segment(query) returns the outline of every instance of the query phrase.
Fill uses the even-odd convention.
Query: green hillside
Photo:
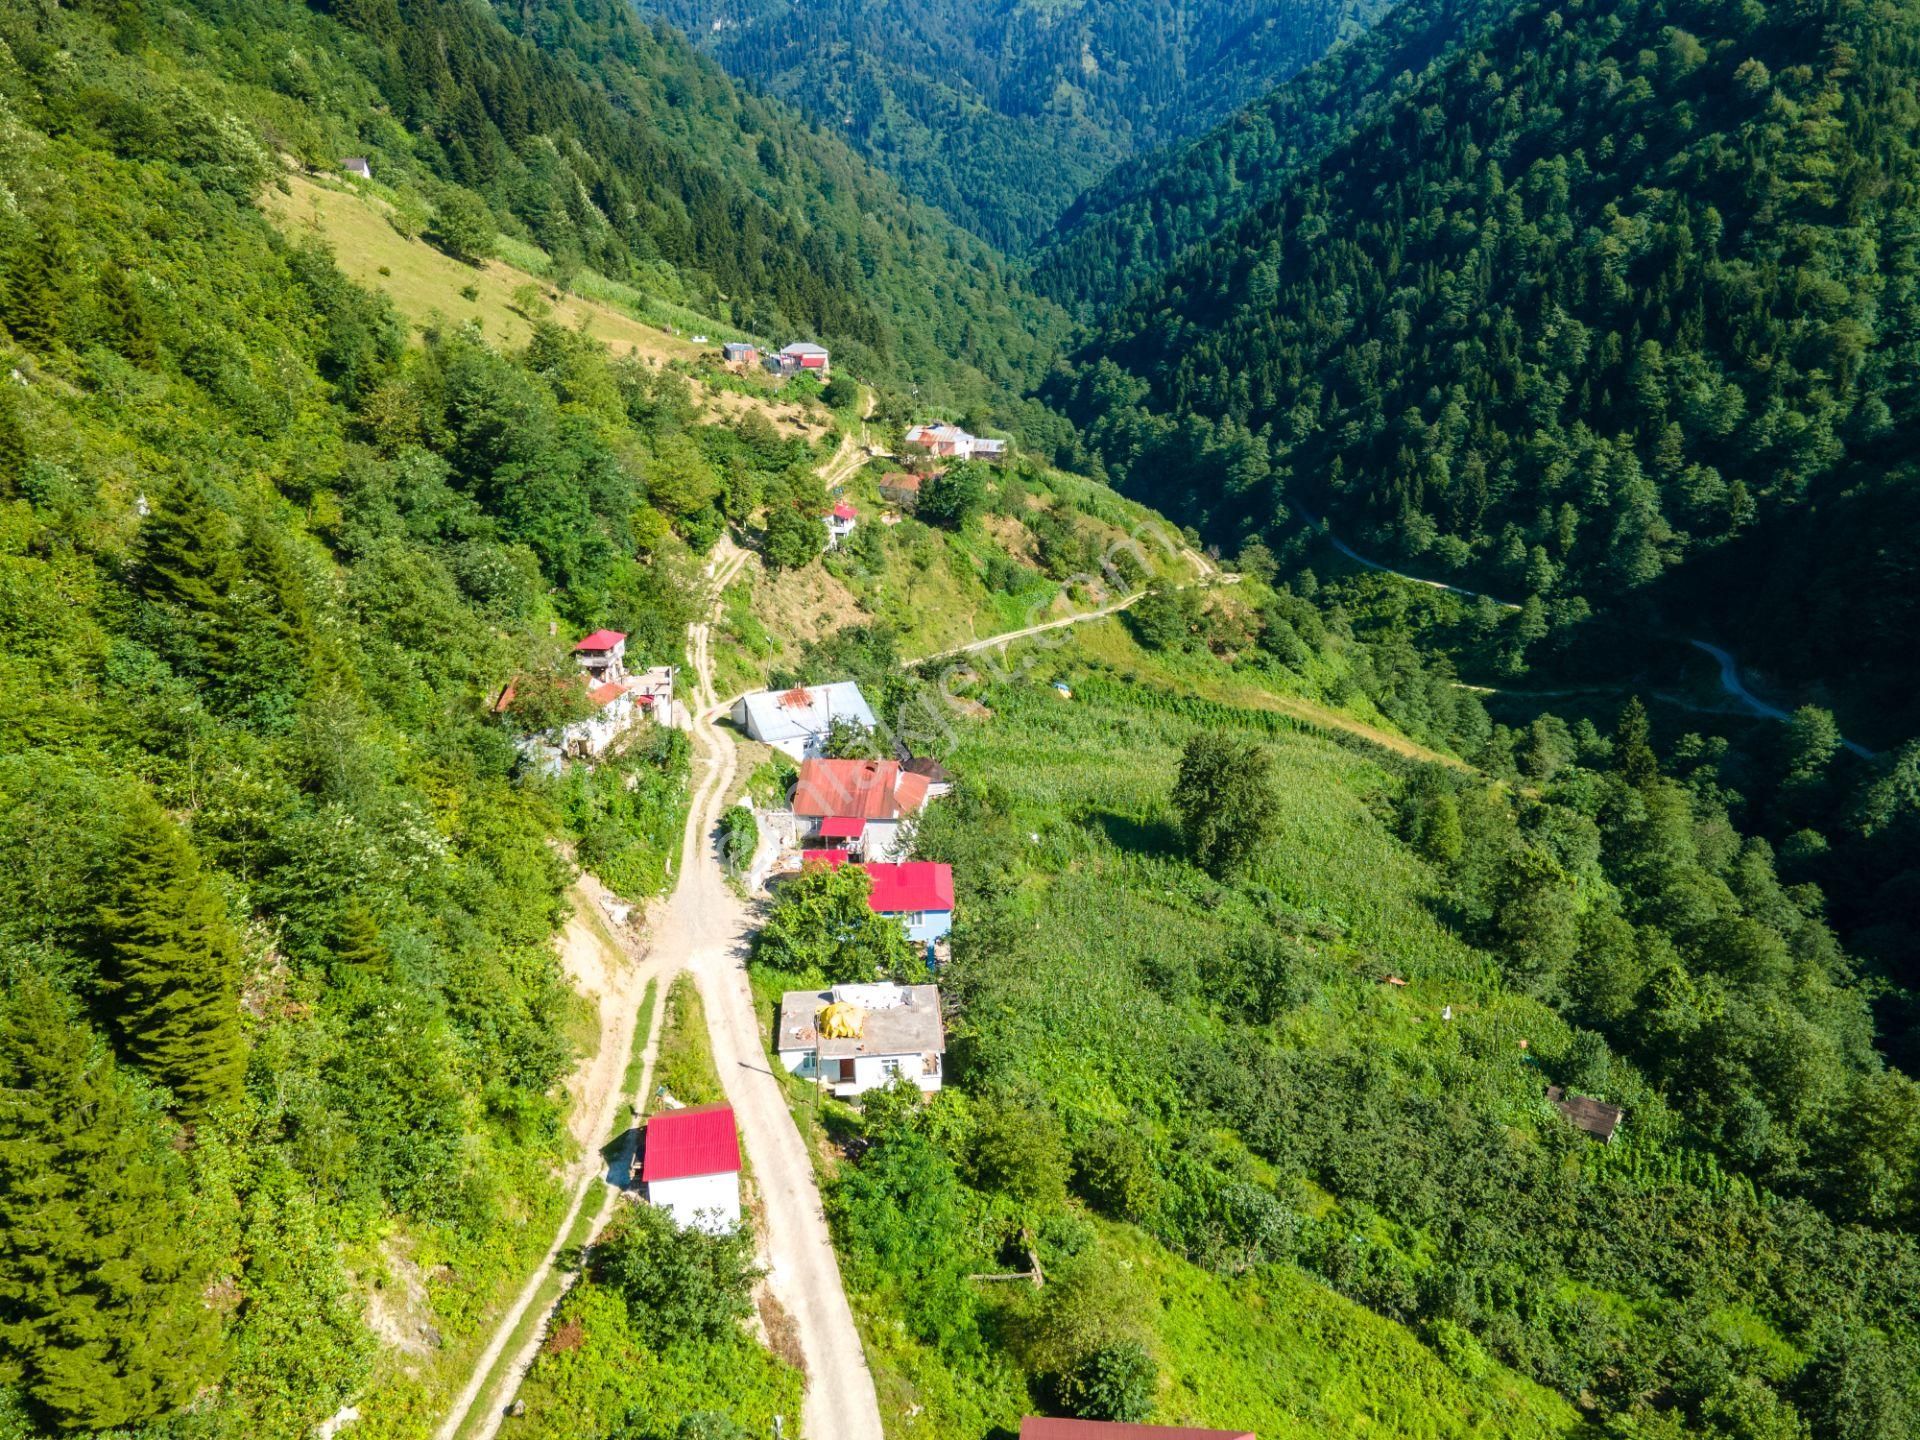
[[[1596,738],[1526,794],[1454,770],[1409,765],[1340,731],[1275,713],[1257,697],[1299,682],[1262,647],[1231,660],[1146,646],[1152,626],[1108,621],[1083,641],[1014,653],[1007,678],[967,691],[991,713],[963,723],[948,760],[961,788],[921,824],[918,852],[953,862],[961,893],[949,972],[951,1090],[930,1110],[868,1103],[862,1127],[872,1146],[841,1165],[829,1205],[889,1409],[902,1436],[998,1434],[1035,1397],[1050,1407],[1310,1435],[1899,1435],[1914,1417],[1919,1280],[1912,1212],[1869,1203],[1861,1178],[1911,1154],[1913,1086],[1872,1054],[1862,993],[1805,895],[1774,880],[1767,848],[1726,831],[1724,813],[1699,785],[1650,774],[1629,724],[1610,745]],[[1245,863],[1203,867],[1175,778],[1211,747],[1228,756],[1220,803],[1238,825],[1250,802],[1226,777],[1252,770],[1270,808]],[[1584,1136],[1542,1098],[1547,1083],[1624,1104],[1627,1120],[1610,1146]],[[1038,1292],[968,1278],[1040,1259],[1048,1283]],[[1852,1119],[1883,1105],[1911,1116],[1892,1139]],[[764,954],[765,991],[793,982]],[[1756,965],[1759,953],[1799,956],[1798,966]]]
[[[1548,637],[1572,629],[1594,608],[1629,617],[1681,613],[1752,645],[1752,655],[1844,684],[1891,739],[1915,728],[1901,651],[1910,630],[1912,486],[1906,479],[1915,407],[1916,148],[1911,144],[1918,26],[1909,6],[1760,7],[1634,1],[1525,9],[1360,122],[1264,202],[1140,289],[1085,348],[1076,382],[1055,391],[1131,491],[1224,539],[1275,529],[1301,504],[1369,553],[1512,599],[1539,598]],[[1847,657],[1837,664],[1822,627],[1842,610],[1854,618]],[[1759,586],[1784,563],[1798,584]]]
[[[500,231],[543,250],[562,285],[593,274],[770,339],[816,338],[833,345],[852,368],[969,402],[1002,395],[1038,374],[1063,332],[1060,312],[1026,294],[994,254],[779,103],[747,95],[677,37],[647,29],[625,5],[553,3],[489,7],[446,0],[381,0],[316,7],[275,0],[263,6],[210,0],[150,17],[138,4],[121,8],[120,48],[138,60],[116,90],[110,61],[72,90],[69,115],[128,157],[179,158],[188,140],[157,112],[144,75],[189,87],[211,114],[232,113],[253,131],[254,166],[278,155],[325,172],[351,154],[371,160],[375,185],[397,202],[396,222],[457,252]],[[31,42],[18,61],[35,68]]]
[[[1363,29],[1387,7],[1373,0],[1106,0],[873,3],[845,0],[799,5],[780,0],[646,0],[640,8],[679,27],[735,75],[753,80],[841,134],[905,188],[1001,248],[1017,254],[1041,238],[1080,193],[1122,160],[1192,135]]]

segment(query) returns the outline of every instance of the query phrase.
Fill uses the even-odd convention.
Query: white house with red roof
[[[521,752],[544,773],[557,774],[568,758],[598,759],[644,712],[663,725],[675,724],[673,696],[676,667],[658,666],[633,676],[625,666],[626,634],[603,628],[579,640],[573,651],[591,709],[583,719],[519,741]],[[493,704],[494,713],[504,715],[512,709],[517,695],[517,683],[508,683]]]
[[[909,986],[886,983],[834,986],[830,990],[786,992],[782,999],[774,1048],[787,1072],[819,1081],[839,1097],[850,1098],[887,1085],[900,1075],[909,1078],[925,1094],[942,1088],[945,1032],[939,990],[932,984]]]
[[[913,426],[905,434],[905,444],[936,458],[963,460],[974,459],[999,461],[1006,455],[1007,441],[975,436],[956,425],[945,421]]]
[[[854,532],[858,521],[856,508],[849,502],[843,500],[836,503],[830,512],[823,518],[828,537],[828,549],[835,549]]]
[[[909,839],[902,827],[916,815],[928,800],[932,782],[927,776],[907,771],[898,761],[813,758],[803,762],[790,806],[803,836],[816,841],[842,842],[842,848],[857,849],[862,858],[872,861],[895,861],[905,853]]]
[[[771,373],[784,376],[800,373],[813,374],[824,380],[828,376],[830,368],[830,353],[826,348],[807,342],[796,342],[763,359],[762,367]]]
[[[581,669],[596,682],[619,681],[626,677],[624,662],[627,634],[609,629],[600,629],[580,640],[574,648],[574,656]]]
[[[734,1113],[729,1105],[715,1104],[658,1113],[648,1120],[644,1134],[641,1181],[647,1203],[669,1211],[679,1226],[721,1233],[739,1225],[741,1214],[739,1191],[741,1155]]]

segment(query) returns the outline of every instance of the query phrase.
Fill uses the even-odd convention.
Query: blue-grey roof
[[[824,737],[833,719],[851,717],[870,730],[876,727],[875,718],[856,683],[850,681],[807,688],[808,704],[796,705],[787,702],[788,691],[768,691],[746,696],[739,703],[750,733],[771,744],[808,737]]]

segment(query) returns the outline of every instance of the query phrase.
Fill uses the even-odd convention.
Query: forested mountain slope
[[[244,81],[269,145],[324,170],[349,153],[371,157],[375,179],[434,207],[456,186],[484,198],[492,225],[544,249],[562,280],[585,267],[773,339],[819,338],[864,373],[916,382],[963,401],[1005,391],[1038,371],[1065,333],[1059,311],[1024,294],[989,249],[926,207],[906,200],[889,180],[779,103],[747,95],[678,37],[648,29],[624,4],[560,1],[490,8],[445,0],[346,0],[319,10],[288,3],[245,5],[209,0],[142,28],[139,44],[151,63],[191,68],[201,85],[218,76]],[[126,150],[155,143],[123,116],[98,119]]]
[[[972,0],[804,0],[643,0],[642,8],[681,27],[734,74],[753,79],[804,108],[928,201],[1004,249],[1019,250],[1041,236],[1077,195],[1120,160],[1203,129],[1363,28],[1386,7],[1377,0]]]
[[[509,354],[469,323],[428,324],[414,339],[384,298],[347,283],[322,244],[286,238],[255,202],[282,149],[344,154],[348,121],[383,137],[378,163],[426,184],[431,175],[357,80],[344,30],[295,7],[236,7],[217,34],[178,9],[144,33],[137,6],[94,11],[6,5],[0,26],[0,1434],[166,1437],[299,1436],[352,1400],[365,1434],[424,1436],[494,1309],[555,1237],[564,1171],[580,1148],[563,1083],[577,1060],[581,1007],[554,950],[570,877],[558,840],[631,900],[659,888],[683,830],[688,748],[678,733],[651,730],[610,764],[549,782],[522,772],[515,741],[581,712],[570,638],[603,624],[628,632],[630,664],[677,662],[700,581],[693,557],[737,514],[792,511],[815,537],[824,497],[809,448],[760,424],[700,425],[683,381],[547,322]],[[250,82],[253,45],[316,94],[314,106]],[[604,264],[643,231],[606,229]],[[504,717],[490,703],[510,679],[519,691]]]
[[[1157,276],[1193,245],[1217,233],[1278,193],[1288,179],[1368,116],[1378,113],[1415,85],[1428,67],[1511,9],[1511,0],[1406,0],[1383,15],[1365,34],[1342,45],[1198,139],[1131,158],[1078,196],[1032,256],[1034,286],[1078,312],[1096,313],[1118,306],[1134,283]]]
[[[1900,476],[1913,447],[1920,368],[1920,161],[1913,118],[1920,105],[1920,12],[1913,4],[1770,6],[1610,0],[1522,11],[1334,147],[1263,205],[1141,290],[1086,349],[1076,383],[1059,392],[1110,467],[1137,492],[1226,537],[1272,527],[1301,501],[1372,550],[1535,606],[1535,630],[1577,624],[1590,607],[1664,602],[1737,628],[1766,572],[1725,560],[1797,548],[1796,573],[1820,616],[1852,616],[1848,654],[1827,656],[1826,674],[1882,664],[1911,675],[1902,647],[1920,594],[1896,537],[1911,533],[1916,493]]]

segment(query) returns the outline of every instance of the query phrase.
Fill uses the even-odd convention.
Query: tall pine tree
[[[137,581],[142,596],[159,606],[151,641],[175,666],[199,678],[221,675],[230,667],[233,653],[232,598],[245,577],[229,516],[215,506],[202,483],[188,476],[162,495],[142,529],[142,555]]]
[[[19,416],[19,405],[10,385],[0,379],[0,497],[11,498],[19,493],[19,486],[24,474],[28,453],[25,431]]]
[[[195,1227],[183,1164],[167,1141],[167,1126],[60,994],[31,971],[16,978],[0,1011],[0,1343],[30,1399],[60,1431],[93,1430],[137,1424],[179,1408],[216,1375],[219,1321],[202,1297],[215,1262]]]
[[[49,223],[38,228],[30,240],[14,255],[8,269],[4,294],[4,318],[9,331],[24,345],[41,353],[51,349],[59,338],[64,302],[64,280],[69,264],[61,234]]]
[[[124,1052],[173,1092],[184,1115],[200,1116],[236,1097],[246,1065],[238,1005],[239,947],[222,900],[202,872],[198,855],[186,837],[150,797],[139,795],[128,818],[115,893],[97,915],[106,947],[106,976]]]

